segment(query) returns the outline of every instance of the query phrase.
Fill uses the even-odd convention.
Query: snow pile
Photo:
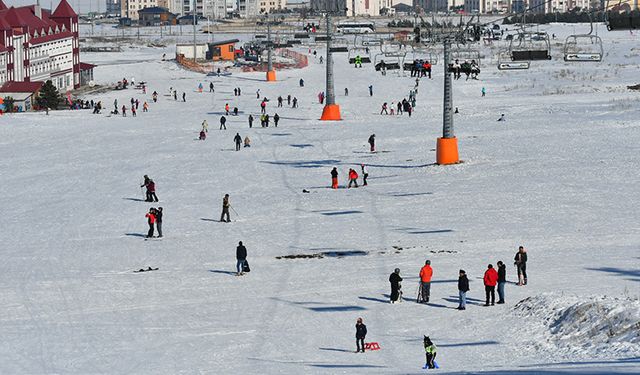
[[[545,294],[538,296],[526,298],[513,307],[514,314],[520,318],[526,327],[518,326],[518,330],[530,330],[529,335],[521,335],[536,340],[528,347],[533,350],[547,350],[564,357],[602,357],[613,358],[640,356],[640,300],[631,298],[593,297],[588,300],[579,297],[554,294]]]

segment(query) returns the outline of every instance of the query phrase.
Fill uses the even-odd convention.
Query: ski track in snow
[[[99,83],[113,83],[125,76],[148,81],[147,96],[130,89],[86,97],[103,101],[107,113],[115,99],[128,106],[131,96],[150,102],[150,112],[131,117],[90,115],[86,110],[0,116],[0,206],[5,209],[0,221],[3,263],[0,267],[0,328],[3,332],[1,374],[108,374],[357,373],[418,374],[424,361],[422,335],[430,335],[436,344],[442,373],[519,374],[605,374],[640,373],[640,364],[632,346],[613,343],[605,349],[566,344],[575,316],[556,334],[543,324],[545,318],[512,308],[526,297],[557,314],[570,301],[589,301],[603,295],[617,297],[615,311],[626,317],[624,297],[638,302],[638,183],[638,148],[637,93],[624,90],[638,74],[637,36],[614,32],[603,34],[607,56],[602,64],[562,63],[557,40],[553,42],[553,62],[534,62],[529,72],[498,72],[491,58],[483,59],[480,81],[454,81],[455,128],[463,164],[445,167],[435,166],[435,139],[441,135],[442,63],[435,66],[433,80],[421,79],[414,116],[378,116],[382,102],[395,102],[407,96],[415,79],[348,67],[345,54],[335,54],[336,96],[344,120],[333,124],[317,121],[322,109],[315,95],[324,89],[324,66],[311,56],[308,69],[278,71],[278,84],[262,82],[263,73],[240,73],[227,77],[205,77],[158,59],[171,48],[134,47],[117,54],[83,53],[83,61],[99,64],[94,73]],[[485,308],[481,277],[488,263],[503,259],[511,283],[517,278],[511,260],[520,243],[529,249],[530,284],[523,288],[506,285],[507,305]],[[417,274],[427,258],[435,266],[431,306],[415,304]],[[165,207],[164,240],[144,241],[147,227],[144,215],[150,206]],[[362,316],[369,330],[366,342],[379,341],[382,350],[355,355],[355,318]],[[259,128],[257,89],[270,99],[266,112],[281,115],[280,127]],[[465,268],[472,283],[467,311],[457,312],[457,272]],[[395,267],[401,268],[405,303],[390,306],[388,277]],[[346,190],[348,168],[359,170],[360,162],[369,166],[369,186]],[[243,277],[234,276],[236,242],[245,242],[252,271]],[[141,202],[139,180],[146,173],[156,181],[160,203]],[[231,195],[233,223],[217,223],[224,193]],[[274,259],[278,256],[343,251],[346,256],[309,259]],[[226,102],[244,113],[227,117],[227,131],[218,131],[219,117]],[[234,152],[232,139],[236,131],[251,138],[253,147]],[[542,26],[563,40],[575,26]],[[334,165],[340,172],[340,190],[329,189],[329,172]],[[165,95],[170,86],[187,95],[186,104]],[[210,123],[207,141],[196,141],[204,118]],[[378,152],[369,154],[366,139],[375,132]],[[286,94],[298,97],[300,109],[286,107]],[[253,113],[258,126],[248,130],[247,114]],[[161,268],[153,273],[132,273],[148,266]],[[599,321],[596,309],[588,314],[591,323]],[[209,80],[215,83],[216,93],[206,93]],[[278,94],[285,98],[284,108],[276,108]],[[159,92],[159,103],[150,101],[153,90]],[[374,84],[374,97],[368,97],[367,85]],[[506,123],[495,122],[501,112],[506,114]],[[241,97],[231,95],[237,86],[243,88]],[[487,98],[480,98],[480,87],[487,87]],[[195,92],[202,81],[205,93]]]

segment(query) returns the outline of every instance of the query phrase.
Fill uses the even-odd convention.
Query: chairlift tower
[[[453,117],[453,96],[451,72],[448,71],[450,56],[451,40],[445,36],[443,42],[444,52],[444,79],[443,112],[443,136],[437,139],[436,152],[436,163],[440,165],[456,164],[459,163],[459,158],[457,140],[454,134]]]
[[[327,37],[326,44],[326,89],[325,91],[326,95],[325,100],[326,100],[320,120],[327,121],[337,121],[341,120],[340,106],[335,103],[334,75],[333,72],[333,60],[331,48],[332,48],[332,40],[333,36],[331,18],[331,13],[327,8],[326,19],[326,33]]]
[[[270,82],[276,82],[276,73],[273,67],[273,43],[271,37],[271,22],[267,16],[266,20],[267,26],[267,67],[266,80]]]

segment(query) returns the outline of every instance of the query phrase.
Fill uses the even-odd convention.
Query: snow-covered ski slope
[[[0,248],[2,261],[0,267],[0,374],[415,374],[423,372],[422,335],[429,335],[438,347],[439,373],[538,374],[639,373],[638,308],[640,278],[638,172],[640,152],[639,94],[624,87],[638,83],[640,35],[617,32],[603,34],[606,56],[603,64],[562,63],[555,41],[553,62],[533,63],[531,71],[499,72],[486,59],[479,81],[454,81],[455,127],[464,164],[434,167],[436,138],[442,134],[442,64],[435,66],[434,80],[421,80],[414,116],[379,116],[380,105],[407,98],[413,78],[374,74],[372,65],[358,70],[346,64],[346,54],[336,54],[336,90],[344,121],[327,123],[318,121],[322,108],[316,97],[324,88],[324,66],[313,60],[303,71],[278,71],[278,83],[265,83],[263,72],[214,78],[215,94],[195,92],[199,82],[208,88],[209,77],[181,70],[172,62],[160,62],[160,51],[144,47],[119,54],[83,54],[83,62],[128,61],[95,68],[97,82],[114,82],[124,77],[148,81],[147,96],[132,88],[86,98],[100,100],[110,110],[116,97],[121,105],[133,97],[151,103],[150,112],[122,118],[75,110],[0,116]],[[482,275],[488,263],[507,263],[506,305],[483,307]],[[331,167],[338,167],[342,188],[348,170],[363,163],[369,165],[369,187],[329,190]],[[271,99],[267,113],[281,115],[280,127],[248,129],[247,113],[260,114],[256,90]],[[435,271],[430,306],[414,304],[419,268],[430,258]],[[144,215],[151,205],[164,207],[163,240],[144,241],[147,225]],[[519,244],[529,249],[529,285],[517,288],[513,257]],[[368,327],[367,342],[379,342],[382,350],[355,355],[354,324],[360,316]],[[471,281],[467,311],[457,311],[457,270],[465,269]],[[389,273],[400,267],[406,302],[389,305]],[[240,240],[247,246],[252,272],[242,277],[235,277],[235,247]],[[145,173],[155,180],[160,203],[145,203],[139,186]],[[218,223],[223,194],[230,193],[233,223]],[[229,118],[226,131],[216,130],[226,102],[243,113]],[[277,95],[298,97],[301,108],[275,108]],[[251,137],[252,148],[234,152],[233,136]],[[164,96],[170,86],[186,93],[187,104]],[[203,119],[210,123],[207,141],[196,141]],[[325,253],[323,258],[280,259],[276,256]],[[573,31],[574,26],[550,26],[561,39]],[[378,153],[368,153],[367,137],[376,133]],[[132,273],[147,266],[160,267],[156,272]],[[161,93],[158,104],[150,100],[154,89]],[[241,87],[243,96],[233,97],[233,87]],[[368,85],[374,85],[374,97],[368,97]],[[508,121],[495,122],[502,112]]]

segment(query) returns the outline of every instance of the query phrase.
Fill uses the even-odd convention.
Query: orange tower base
[[[327,121],[337,121],[341,120],[340,106],[336,104],[327,104],[324,108],[320,120]]]
[[[457,138],[437,138],[436,157],[436,163],[440,165],[444,165],[453,164],[459,163],[459,158],[458,149]]]
[[[272,71],[267,71],[266,76],[266,80],[269,81],[276,81],[276,71],[274,70],[270,70]]]

